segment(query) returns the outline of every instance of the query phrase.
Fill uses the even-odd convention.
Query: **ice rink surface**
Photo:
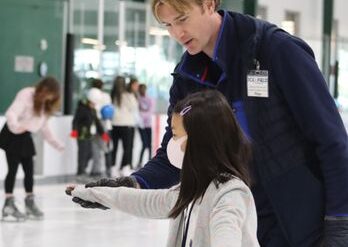
[[[18,223],[10,222],[0,222],[0,246],[3,247],[140,247],[161,247],[165,246],[168,229],[168,220],[153,220],[143,219],[128,215],[119,211],[111,210],[84,209],[72,202],[70,197],[64,194],[65,184],[60,184],[56,185],[39,185],[35,187],[37,198],[37,203],[44,212],[46,217],[41,221],[26,220],[28,221]],[[15,192],[17,205],[23,212],[24,202],[24,194],[22,186],[16,188]],[[3,195],[1,195],[0,202],[3,203]]]

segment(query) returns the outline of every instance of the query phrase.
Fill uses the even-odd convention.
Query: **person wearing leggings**
[[[43,219],[43,213],[37,206],[34,199],[33,187],[34,185],[34,165],[33,158],[36,153],[35,148],[31,134],[40,130],[45,140],[58,150],[63,152],[64,148],[63,143],[56,138],[51,131],[48,124],[49,117],[58,109],[60,100],[60,89],[58,81],[52,77],[45,77],[34,87],[28,87],[23,89],[18,92],[14,100],[5,113],[6,121],[0,133],[0,148],[4,150],[6,155],[8,170],[4,183],[5,191],[5,202],[2,211],[2,220],[7,221],[14,220],[19,221],[23,221],[28,218],[39,219]],[[20,163],[24,172],[24,185],[26,194],[25,201],[25,206],[26,214],[22,213],[16,206],[13,194],[16,178],[17,171]]]

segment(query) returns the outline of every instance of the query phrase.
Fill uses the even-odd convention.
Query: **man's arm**
[[[329,93],[326,83],[315,61],[310,48],[303,43],[299,42],[292,42],[288,40],[283,40],[271,54],[272,59],[271,64],[271,72],[285,97],[295,120],[308,140],[315,145],[316,154],[319,159],[320,167],[324,178],[325,198],[325,207],[326,211],[323,246],[327,247],[342,246],[348,246],[348,142],[346,131],[333,99]]]
[[[336,106],[333,99],[329,93],[326,83],[314,59],[310,54],[311,49],[302,42],[296,43],[284,38],[272,52],[271,71],[273,74],[274,80],[280,88],[284,96],[297,123],[308,140],[315,145],[317,155],[319,159],[321,171],[324,177],[326,194],[326,215],[348,214],[348,141],[346,131]]]

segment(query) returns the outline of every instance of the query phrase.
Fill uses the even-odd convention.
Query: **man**
[[[254,158],[250,168],[254,176],[253,192],[258,213],[258,236],[261,246],[274,247],[283,247],[318,246],[322,243],[326,246],[348,246],[348,150],[347,135],[334,102],[329,93],[325,82],[315,62],[313,52],[305,42],[292,36],[273,25],[241,14],[224,11],[216,11],[220,0],[153,0],[152,7],[156,19],[167,28],[169,34],[187,49],[173,74],[174,81],[170,91],[170,105],[168,111],[168,125],[161,146],[156,155],[145,167],[129,177],[97,181],[86,186],[129,186],[145,188],[159,188],[170,187],[179,181],[179,170],[170,164],[166,156],[166,145],[172,134],[170,128],[170,114],[175,103],[190,93],[208,88],[213,88],[222,92],[231,104],[241,126],[253,145]],[[99,206],[76,198],[75,201],[86,207],[94,207]]]

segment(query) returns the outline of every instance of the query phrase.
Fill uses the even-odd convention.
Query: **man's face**
[[[202,51],[209,55],[214,48],[215,41],[213,35],[214,35],[214,31],[211,24],[214,12],[215,11],[205,5],[202,7],[192,3],[192,8],[188,10],[183,14],[176,11],[173,7],[166,4],[162,4],[158,6],[157,13],[160,21],[167,29],[171,37],[172,37],[178,42],[186,48],[190,55],[194,55]]]

